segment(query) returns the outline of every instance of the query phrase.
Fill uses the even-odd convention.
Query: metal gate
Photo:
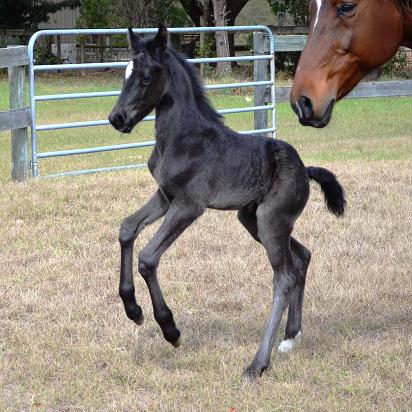
[[[97,92],[43,95],[35,95],[35,76],[37,72],[95,69],[116,68],[125,68],[129,62],[116,62],[69,64],[39,65],[34,60],[34,50],[37,40],[42,37],[53,36],[112,35],[127,34],[127,29],[72,29],[68,30],[43,30],[35,33],[31,38],[28,45],[29,61],[29,82],[30,100],[32,157],[31,168],[33,177],[39,177],[39,160],[55,157],[87,154],[119,150],[140,148],[155,145],[154,141],[85,148],[47,152],[38,152],[38,132],[52,130],[109,125],[108,120],[83,121],[54,124],[36,124],[36,103],[44,101],[71,99],[94,98],[102,98],[110,96],[118,96],[120,91]],[[167,30],[171,33],[201,33],[218,31],[237,32],[264,33],[269,41],[269,54],[264,54],[263,47],[256,50],[254,55],[217,58],[197,58],[188,60],[197,63],[207,63],[223,61],[254,61],[255,65],[260,61],[269,61],[270,74],[269,80],[253,79],[256,81],[207,85],[205,89],[223,89],[247,87],[253,87],[260,90],[270,87],[270,102],[261,103],[253,106],[218,110],[221,114],[271,111],[272,126],[245,131],[239,133],[260,134],[270,134],[274,136],[276,128],[275,97],[275,53],[274,37],[270,29],[264,26],[234,26],[232,27],[201,27],[171,28]],[[130,165],[73,171],[55,174],[51,176],[73,175],[106,171],[145,167],[145,164],[134,164]],[[138,34],[155,34],[158,29],[133,29]],[[147,116],[144,121],[154,121],[154,116]]]

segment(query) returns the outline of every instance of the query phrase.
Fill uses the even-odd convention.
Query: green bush
[[[411,76],[411,72],[408,69],[408,60],[406,51],[401,47],[393,58],[383,66],[383,75],[386,77],[392,78],[394,77],[407,78]]]
[[[36,64],[41,65],[46,65],[59,64],[63,63],[63,61],[50,51],[47,47],[42,45],[38,45],[35,50],[34,56],[35,58]]]

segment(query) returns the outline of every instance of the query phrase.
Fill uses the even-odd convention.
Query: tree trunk
[[[228,35],[229,44],[230,56],[233,57],[235,56],[235,33],[233,32],[229,32]],[[227,20],[227,25],[230,26],[234,26],[235,24],[235,19],[229,17]],[[235,68],[239,66],[237,62],[236,61],[232,61],[231,63],[231,67],[234,68]]]
[[[234,26],[237,17],[243,8],[249,0],[227,0],[227,14],[226,18],[228,26]],[[235,51],[234,32],[228,34],[229,40],[230,56],[235,56]],[[238,66],[238,62],[232,62],[232,68]]]
[[[229,32],[217,31],[215,35],[216,39],[216,47],[217,57],[227,57],[230,55],[228,33]],[[226,20],[227,4],[226,0],[213,0],[214,13],[215,23],[216,26],[226,26]],[[231,66],[230,62],[217,62],[217,76],[222,76],[231,73]]]

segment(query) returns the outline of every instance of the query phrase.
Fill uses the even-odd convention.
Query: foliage
[[[196,43],[196,46],[194,54],[196,57],[209,58],[216,57],[216,43],[215,38],[213,35],[209,35],[205,34],[205,38],[203,47],[201,47],[200,42],[200,41]]]
[[[408,73],[408,57],[406,51],[402,48],[400,48],[396,55],[388,62],[383,66],[383,75],[390,78],[395,77],[409,77],[411,73]]]
[[[182,8],[177,6],[177,0],[81,0],[80,13],[80,17],[77,23],[79,27],[92,28],[121,27],[156,27],[161,23],[171,26],[180,27],[188,25],[189,20],[186,14]]]
[[[0,27],[8,29],[25,28],[37,28],[38,24],[49,20],[49,15],[58,11],[64,8],[75,8],[79,6],[81,0],[63,0],[57,3],[45,0],[2,0],[0,3]]]
[[[35,49],[35,58],[36,64],[44,65],[59,64],[63,63],[61,59],[60,59],[47,48],[46,46],[42,45],[38,45]]]
[[[189,20],[184,10],[178,4],[178,0],[112,0],[109,15],[109,22],[112,27],[156,27],[161,23],[171,26],[185,26],[189,25]]]
[[[282,52],[276,53],[276,72],[280,72],[284,73],[288,77],[294,77],[301,53],[300,51],[296,52]]]
[[[104,28],[109,27],[109,16],[110,6],[112,2],[109,0],[81,0],[80,11],[80,17],[77,22],[77,26],[88,28]]]
[[[274,14],[278,15],[281,13],[289,13],[292,17],[296,25],[304,26],[308,25],[310,16],[310,0],[267,0],[271,7]]]

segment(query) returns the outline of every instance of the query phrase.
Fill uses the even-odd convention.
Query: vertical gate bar
[[[266,60],[255,60],[254,63],[254,81],[262,81],[267,79],[267,64]],[[262,55],[264,52],[264,39],[265,35],[261,32],[253,32],[254,55]],[[261,111],[259,112],[255,112],[254,117],[254,128],[258,130],[259,129],[267,129],[268,120],[267,111]],[[265,87],[254,86],[254,106],[261,106],[265,104]]]
[[[32,177],[38,177],[38,170],[37,147],[36,122],[35,101],[35,95],[34,72],[34,45],[37,38],[36,37],[32,37],[29,42],[28,48],[29,62],[29,83],[30,103],[31,125],[31,134],[32,156]]]
[[[11,130],[12,169],[11,173],[13,181],[25,181],[29,176],[29,168],[30,164],[29,157],[28,132],[27,127],[23,128]],[[8,71],[10,94],[10,109],[22,109],[26,108],[25,81],[25,66],[16,66],[14,67],[9,67]]]
[[[273,33],[269,36],[269,52],[271,56],[270,65],[270,79],[272,83],[271,88],[271,103],[274,108],[272,110],[272,127],[274,130],[271,137],[276,138],[277,123],[276,120],[276,78],[275,55],[275,41]]]

